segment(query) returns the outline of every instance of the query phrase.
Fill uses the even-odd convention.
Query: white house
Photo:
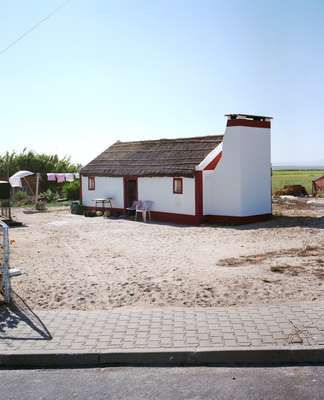
[[[271,117],[240,114],[228,114],[225,134],[188,138],[154,140],[133,142],[116,142],[81,170],[81,183],[82,203],[86,208],[94,209],[96,204],[95,199],[111,197],[113,210],[121,213],[136,200],[153,200],[152,219],[179,223],[198,224],[204,222],[235,223],[252,222],[268,218],[272,213],[271,190],[271,174],[270,145]]]

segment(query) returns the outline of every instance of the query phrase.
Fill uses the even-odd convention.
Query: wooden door
[[[138,200],[138,195],[137,178],[135,177],[124,177],[124,207],[126,208],[131,206],[133,202]]]

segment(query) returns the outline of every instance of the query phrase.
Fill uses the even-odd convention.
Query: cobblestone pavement
[[[115,350],[130,351],[138,349],[143,351],[191,350],[241,348],[300,348],[319,347],[324,346],[324,303],[313,303],[250,306],[223,308],[124,308],[102,311],[38,310],[34,315],[30,310],[17,308],[9,309],[3,306],[0,309],[0,354],[19,353],[92,353],[115,351]]]

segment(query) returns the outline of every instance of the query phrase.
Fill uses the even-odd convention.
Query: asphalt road
[[[41,399],[54,400],[90,399],[94,400],[109,399],[148,399],[161,400],[195,399],[213,400],[220,399],[261,400],[272,399],[297,400],[310,399],[315,400],[324,398],[324,367],[247,368],[209,368],[205,367],[195,368],[122,368],[47,370],[0,370],[0,400],[37,400]]]

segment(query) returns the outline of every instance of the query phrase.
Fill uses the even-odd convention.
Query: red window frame
[[[88,188],[89,192],[91,190],[95,190],[95,177],[93,176],[89,176],[88,179]]]
[[[176,194],[183,194],[183,178],[173,178],[173,193]],[[176,191],[176,182],[180,182],[180,191]]]

